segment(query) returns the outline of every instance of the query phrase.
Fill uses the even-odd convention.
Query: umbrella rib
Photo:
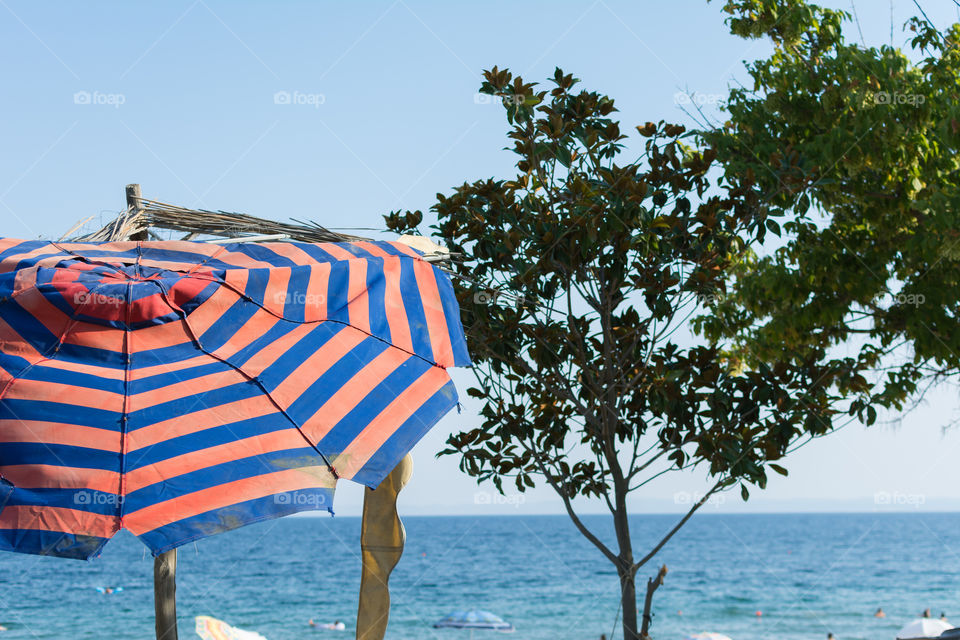
[[[339,475],[329,460],[303,431],[301,426],[272,395],[258,377],[252,376],[236,365],[208,350],[202,345],[187,316],[183,309],[169,298],[166,289],[162,283],[156,282],[161,291],[161,296],[167,304],[180,315],[191,339],[198,349],[210,357],[232,368],[249,381],[255,383],[266,397],[294,427],[304,440],[314,449],[324,462],[335,479],[340,479]]]

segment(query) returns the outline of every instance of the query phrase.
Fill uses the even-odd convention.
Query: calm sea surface
[[[824,639],[829,631],[839,639],[893,640],[898,628],[928,606],[937,617],[942,610],[960,624],[960,514],[732,515],[698,515],[641,574],[642,582],[663,562],[670,568],[666,583],[655,595],[654,639],[678,640],[687,632],[718,631],[734,638]],[[405,517],[408,535],[406,553],[392,577],[393,607],[387,638],[455,640],[468,638],[468,632],[432,629],[430,624],[454,609],[476,607],[491,610],[516,625],[515,639],[593,639],[614,629],[618,589],[615,573],[603,557],[578,534],[563,516],[507,517]],[[276,519],[181,547],[178,572],[178,607],[181,639],[193,637],[193,617],[204,613],[261,633],[270,640],[352,637],[360,573],[358,517]],[[124,533],[108,544],[101,558],[89,562],[0,553],[0,623],[8,628],[0,640],[51,638],[114,638],[147,640],[153,637],[152,560],[138,540]],[[650,544],[676,520],[676,516],[636,516],[637,548]],[[346,620],[348,632],[318,632],[306,626],[310,617],[320,622]],[[122,592],[103,596],[95,588],[110,585],[123,586]],[[604,530],[604,517],[586,518],[591,525]],[[871,616],[879,605],[889,614],[883,621]],[[500,638],[500,634],[477,632],[478,640]]]

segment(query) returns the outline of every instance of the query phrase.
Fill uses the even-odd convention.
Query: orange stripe
[[[0,349],[4,353],[13,356],[24,358],[29,362],[34,363],[42,359],[42,355],[37,351],[28,343],[8,324],[0,317]]]
[[[169,363],[134,369],[130,370],[130,380],[143,380],[155,376],[179,371],[195,367],[217,361],[206,354],[201,354],[192,358],[174,363]],[[119,371],[119,379],[123,379],[123,372]]]
[[[423,304],[427,327],[429,333],[434,362],[443,367],[453,367],[453,352],[441,300],[438,289],[433,266],[423,261],[415,261],[414,266],[414,271]]]
[[[301,448],[309,446],[303,436],[296,429],[290,428],[223,444],[174,457],[136,469],[126,474],[126,494],[158,482],[163,482],[182,475],[217,465],[271,452]]]
[[[368,336],[348,326],[344,326],[339,332],[332,337],[318,350],[312,354],[287,377],[271,394],[281,406],[289,407],[317,380],[333,365],[364,340]]]
[[[228,359],[247,347],[261,337],[269,332],[272,327],[282,321],[265,310],[259,309],[241,326],[236,328],[236,332],[222,346],[212,353],[219,358]],[[200,332],[194,329],[195,333],[200,337]],[[191,320],[190,327],[194,326]]]
[[[58,403],[66,403],[74,406],[120,412],[123,408],[123,394],[96,389],[53,382],[24,379],[17,379],[12,384],[4,397],[8,399],[19,399]]]
[[[243,372],[252,377],[258,376],[271,366],[298,342],[318,327],[314,324],[302,324],[272,342],[249,359],[242,367]]]
[[[401,393],[375,418],[363,430],[345,449],[337,461],[335,467],[340,477],[351,479],[395,432],[407,420],[431,397],[449,381],[449,377],[445,370],[432,366],[425,374]]]
[[[253,397],[211,408],[204,407],[201,403],[197,404],[195,411],[130,431],[125,435],[127,453],[177,437],[244,420],[268,415],[277,411],[276,407],[264,396],[258,395]],[[282,416],[278,416],[278,420],[286,420]]]
[[[394,257],[393,254],[390,254],[371,242],[359,241],[352,244],[363,249],[375,257],[386,258]]]
[[[268,270],[268,281],[264,293],[263,306],[269,311],[278,316],[283,317],[287,296],[289,281],[292,273],[290,268],[273,268]]]
[[[347,307],[348,311],[349,323],[356,328],[368,333],[370,332],[369,311],[369,299],[366,280],[367,264],[366,260],[356,260],[349,263],[348,299]]]
[[[105,429],[51,422],[24,420],[0,420],[0,441],[7,443],[19,442],[24,443],[40,443],[81,447],[119,453],[120,449],[120,432]]]
[[[363,400],[370,392],[408,359],[410,355],[393,348],[389,348],[372,360],[347,381],[343,382],[340,387],[302,426],[304,433],[314,442],[318,442],[341,420]],[[387,390],[388,394],[394,390]]]
[[[109,516],[60,507],[36,506],[8,506],[0,512],[0,529],[39,530],[109,538],[117,531],[117,517]]]
[[[16,465],[0,466],[0,473],[17,487],[24,489],[87,489],[115,494],[119,486],[119,473],[106,470],[68,467],[52,465]]]
[[[268,242],[260,244],[278,255],[288,258],[297,265],[314,267],[325,263],[319,262],[314,258],[294,244],[281,242]]]
[[[311,268],[307,288],[307,294],[305,312],[305,322],[315,322],[325,320],[327,316],[328,288],[329,277],[332,263],[321,263],[315,267]]]
[[[336,482],[325,465],[319,465],[275,472],[234,481],[145,507],[124,516],[123,525],[136,536],[171,523],[219,508],[280,493],[311,488],[333,488]]]
[[[116,381],[124,379],[124,371],[121,369],[116,369],[81,363],[66,361],[57,359],[43,361],[37,364],[37,369],[53,369],[70,372],[91,375],[106,380],[111,380]]]
[[[150,391],[146,391],[129,397],[129,411],[132,412],[150,408],[163,403],[190,397],[247,381],[241,374],[231,369],[181,381]]]
[[[401,292],[401,273],[402,263],[401,259],[396,257],[384,261],[385,292],[384,299],[385,311],[390,331],[391,343],[409,353],[414,352],[410,328]]]

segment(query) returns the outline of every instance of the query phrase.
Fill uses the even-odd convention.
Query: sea
[[[653,640],[680,640],[689,634],[707,631],[725,634],[736,640],[763,639],[849,639],[894,640],[898,629],[926,609],[960,622],[960,513],[915,513],[696,515],[638,575],[639,591],[662,564],[668,567],[667,579],[653,597]],[[406,517],[407,549],[391,578],[392,606],[387,639],[468,640],[469,631],[434,629],[432,624],[452,611],[475,608],[491,611],[515,626],[514,639],[590,640],[619,638],[617,578],[612,566],[563,516]],[[360,576],[359,517],[287,518],[260,523],[180,547],[177,592],[180,639],[195,637],[194,616],[210,615],[273,640],[353,638]],[[0,554],[0,626],[0,639],[153,639],[152,558],[137,539],[123,532],[106,546],[102,556],[90,562],[6,553]],[[677,515],[636,515],[632,520],[637,556],[650,547],[676,522]],[[609,518],[589,515],[585,522],[611,540]],[[316,630],[307,624],[312,619],[319,623],[345,621],[346,632]],[[495,640],[497,632],[477,632],[474,638]],[[882,620],[873,616],[879,606],[887,613]],[[97,588],[123,587],[109,595]]]

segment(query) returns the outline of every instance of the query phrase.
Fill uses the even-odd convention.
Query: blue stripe
[[[415,412],[377,451],[355,475],[352,480],[374,489],[379,485],[413,447],[433,426],[457,404],[457,395],[453,381],[449,381]]]
[[[8,298],[0,303],[0,318],[14,330],[21,338],[25,342],[41,354],[47,354],[59,342],[59,337],[52,333],[31,314],[20,306],[16,298]],[[69,318],[65,317],[59,320],[65,329]]]
[[[331,323],[325,323],[319,325],[300,339],[294,346],[277,359],[266,369],[261,373],[260,378],[268,392],[273,392],[311,355],[317,352],[332,338],[342,331],[348,329],[342,325]]]
[[[137,380],[130,380],[128,392],[131,396],[156,390],[175,384],[209,375],[226,371],[235,371],[228,365],[212,359],[208,363],[171,372],[163,373]],[[198,349],[194,355],[202,355]]]
[[[0,420],[29,420],[60,423],[100,428],[110,431],[119,431],[122,412],[78,406],[70,404],[45,401],[7,398],[0,401]]]
[[[290,406],[287,412],[293,420],[302,425],[348,381],[352,378],[368,363],[388,348],[386,344],[374,338],[368,338],[355,347],[330,368],[319,378],[294,402]]]
[[[267,247],[256,243],[232,243],[224,245],[228,251],[245,255],[259,261],[265,262],[277,267],[292,267],[298,265],[294,261],[271,250]]]
[[[460,319],[460,310],[455,291],[448,275],[439,269],[433,269],[447,325],[447,331],[452,345],[454,366],[471,366],[471,361],[468,351],[462,323]]]
[[[227,360],[235,366],[241,366],[247,362],[263,350],[269,347],[277,340],[300,326],[291,322],[278,321],[264,334],[258,337]]]
[[[383,259],[373,259],[369,261],[366,282],[369,300],[369,316],[370,330],[372,334],[388,342],[391,342],[391,333],[385,309],[386,282]]]
[[[109,538],[68,534],[48,531],[0,529],[0,551],[10,551],[22,553],[87,560],[97,557]]]
[[[128,453],[126,463],[128,472],[181,455],[240,440],[269,433],[294,428],[281,413],[277,412],[261,416],[237,421],[169,439],[137,451]]]
[[[19,379],[61,384],[88,389],[93,389],[120,394],[124,393],[123,381],[110,379],[91,374],[59,369],[38,364],[32,367],[27,371],[17,376]]]
[[[227,343],[237,330],[253,317],[260,307],[242,298],[238,299],[219,319],[198,338],[201,344],[209,351],[215,351]],[[244,291],[245,294],[260,304],[263,303],[268,274],[268,270],[252,270]]]
[[[324,465],[323,460],[312,447],[306,446],[302,448],[284,450],[261,454],[226,462],[201,469],[171,478],[167,478],[127,494],[124,501],[124,513],[128,514],[151,505],[199,491],[243,479],[262,476],[266,474],[311,466]]]
[[[119,472],[120,468],[120,457],[119,453],[68,445],[36,443],[8,442],[0,445],[0,465],[42,464],[77,468],[98,469]]]
[[[320,451],[334,455],[341,453],[369,424],[377,416],[406,389],[419,379],[432,365],[416,357],[410,357],[376,386],[325,435],[316,446]]]
[[[64,508],[103,515],[112,516],[119,515],[119,498],[117,494],[104,492],[88,489],[73,489],[39,488],[31,489],[17,488],[10,497],[8,506],[46,506]]]
[[[7,258],[18,255],[28,253],[36,249],[49,244],[49,242],[42,240],[36,240],[34,241],[23,241],[8,248],[0,253],[0,261],[6,260]]]
[[[138,537],[151,549],[154,556],[194,540],[256,522],[280,517],[307,510],[326,510],[333,514],[332,507],[334,491],[330,489],[306,489],[299,491],[273,495],[238,503],[234,505],[211,511],[178,521],[143,534]]]
[[[329,319],[348,324],[349,320],[348,310],[349,278],[349,264],[345,262],[338,262],[331,266],[327,289],[326,299],[327,311],[325,316]]]
[[[421,295],[417,282],[414,270],[415,263],[411,260],[403,260],[401,264],[400,291],[406,313],[411,335],[414,353],[431,362],[435,362],[433,354]]]
[[[136,352],[131,355],[130,369],[133,370],[174,363],[187,360],[204,354],[189,338],[185,332],[184,337],[188,341],[178,344],[155,349]],[[134,348],[136,347],[136,334],[133,334]],[[122,363],[123,355],[117,354]],[[116,368],[124,369],[122,365]]]
[[[181,417],[196,412],[217,407],[222,405],[263,395],[261,389],[253,382],[245,381],[194,395],[172,400],[144,409],[128,412],[128,430],[132,431],[176,417]]]
[[[286,319],[296,322],[304,323],[305,317],[305,310],[307,302],[305,298],[308,290],[309,281],[313,268],[309,267],[294,267],[291,270],[287,291],[287,296],[283,314]],[[311,302],[313,306],[317,302]]]

